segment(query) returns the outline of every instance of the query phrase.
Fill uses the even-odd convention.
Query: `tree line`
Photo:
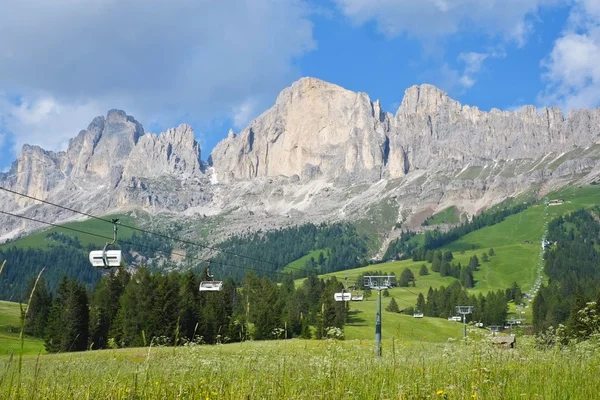
[[[494,325],[504,325],[508,311],[506,292],[500,290],[488,292],[485,296],[481,293],[477,296],[471,295],[463,288],[459,282],[454,282],[447,287],[442,286],[438,289],[429,288],[428,292],[426,297],[419,293],[415,307],[415,311],[424,313],[425,316],[444,318],[457,315],[455,311],[456,306],[473,306],[473,313],[467,316],[467,321],[475,321],[484,323],[485,326]]]
[[[536,332],[540,333],[551,327],[556,328],[563,324],[567,335],[576,338],[587,338],[594,330],[599,333],[600,328],[598,300],[600,300],[600,208],[596,207],[590,210],[580,210],[565,216],[560,216],[549,223],[547,239],[552,244],[544,253],[544,270],[549,279],[547,286],[542,285],[533,302],[533,321]]]
[[[328,328],[334,327],[342,329],[347,319],[347,303],[334,301],[334,293],[341,291],[343,285],[334,278],[323,280],[311,274],[298,289],[289,275],[279,284],[264,276],[260,277],[250,271],[240,286],[231,278],[225,279],[222,292],[199,292],[199,281],[209,279],[205,270],[201,277],[190,271],[184,273],[172,272],[165,274],[151,273],[148,268],[141,267],[131,274],[124,269],[113,270],[102,278],[92,291],[74,278],[62,277],[54,296],[42,277],[33,294],[25,320],[25,333],[44,338],[47,351],[52,352],[142,346],[151,344],[180,345],[191,343],[222,343],[253,339],[257,340],[280,339],[297,337],[317,339],[327,335]],[[33,280],[28,287],[33,288]]]
[[[294,271],[294,276],[298,278],[307,276],[314,273],[329,273],[358,267],[366,264],[367,248],[367,237],[358,233],[354,225],[337,223],[330,225],[323,224],[319,225],[308,224],[269,231],[259,231],[243,235],[234,236],[217,245],[223,251],[215,257],[216,264],[215,271],[239,279],[245,274],[243,269],[225,271],[226,266],[220,267],[218,263],[237,265],[244,267],[251,267],[269,272],[272,279],[276,279],[280,275],[274,273],[294,261],[316,250],[321,250],[326,252],[323,257],[312,261],[304,266],[304,271]],[[243,259],[235,254],[242,254],[249,257]]]

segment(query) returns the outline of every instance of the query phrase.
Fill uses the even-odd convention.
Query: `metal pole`
[[[377,309],[376,317],[375,338],[375,353],[376,357],[381,357],[382,353],[381,344],[382,335],[381,334],[381,290],[378,290],[378,294]]]
[[[463,339],[467,338],[466,337],[466,314],[463,314]]]

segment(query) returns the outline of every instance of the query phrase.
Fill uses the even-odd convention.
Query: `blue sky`
[[[0,0],[0,127],[0,170],[9,167],[24,143],[36,144],[50,150],[64,150],[70,140],[97,115],[105,115],[110,108],[122,108],[145,125],[146,131],[159,132],[185,121],[194,127],[205,160],[213,146],[232,128],[237,132],[274,103],[277,93],[302,76],[313,76],[380,99],[386,111],[395,112],[407,87],[430,82],[465,104],[476,105],[485,110],[496,108],[514,110],[524,104],[560,106],[564,110],[600,106],[600,0],[223,0],[216,2],[205,0],[90,0],[86,1]]]

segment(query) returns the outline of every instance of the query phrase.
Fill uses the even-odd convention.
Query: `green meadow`
[[[348,399],[597,399],[597,377],[600,372],[600,354],[597,343],[587,343],[560,349],[538,349],[530,338],[519,338],[517,348],[510,350],[492,345],[488,339],[473,332],[471,340],[408,345],[398,340],[384,339],[383,356],[375,359],[372,340],[333,341],[299,340],[236,343],[223,345],[168,348],[155,347],[96,351],[23,357],[21,373],[17,357],[0,356],[0,398],[91,399]]]
[[[0,301],[0,356],[14,353],[18,354],[21,350],[20,329],[21,325],[20,316],[20,308],[19,303]],[[36,338],[25,336],[23,342],[23,354],[36,354],[40,352],[45,352],[43,340]]]

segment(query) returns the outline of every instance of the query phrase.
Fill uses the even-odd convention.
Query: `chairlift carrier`
[[[117,225],[120,219],[112,219],[111,222],[114,226],[113,237],[113,242],[107,242],[102,250],[97,250],[89,252],[89,260],[92,266],[100,268],[108,269],[121,266],[122,254],[121,250],[107,250],[108,246],[113,245],[117,240]]]
[[[221,281],[214,281],[213,279],[213,275],[210,274],[210,263],[209,261],[209,265],[207,268],[207,274],[208,280],[200,282],[199,291],[221,291],[223,287],[223,282]]]

